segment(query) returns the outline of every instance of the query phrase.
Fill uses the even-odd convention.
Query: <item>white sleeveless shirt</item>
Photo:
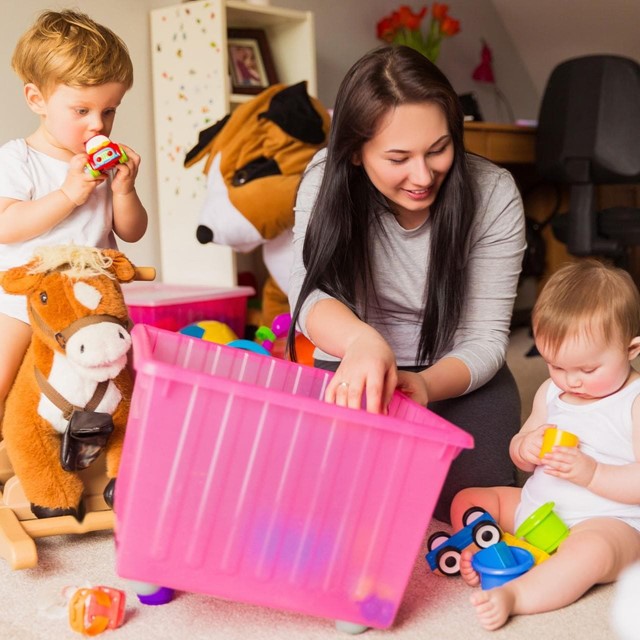
[[[547,422],[576,435],[579,439],[579,447],[582,452],[592,457],[598,462],[610,465],[622,465],[636,462],[632,438],[632,404],[640,392],[640,378],[618,392],[590,404],[572,405],[560,399],[561,390],[551,381],[547,393]],[[554,512],[570,527],[584,520],[594,517],[613,517],[624,521],[640,531],[640,504],[625,504],[596,495],[587,489],[560,478],[546,474],[543,466],[538,466],[523,487],[520,502],[515,515],[516,528],[534,511],[543,504],[550,501],[555,503]]]
[[[78,245],[92,246],[102,248],[117,248],[113,230],[113,207],[109,175],[109,179],[97,186],[85,204],[76,208],[69,216],[47,231],[26,241],[9,244],[0,244],[0,270],[5,270],[31,261],[35,249],[42,246],[74,243]],[[24,139],[15,139],[0,146],[0,197],[26,201],[38,199],[60,188],[66,178],[69,166],[68,162],[56,159],[29,147]],[[0,312],[28,323],[25,298],[21,296],[6,294],[0,286]]]

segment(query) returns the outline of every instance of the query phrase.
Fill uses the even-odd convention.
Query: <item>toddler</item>
[[[534,306],[533,323],[536,345],[548,366],[550,377],[536,393],[531,414],[510,444],[510,456],[521,470],[532,473],[522,489],[513,487],[469,488],[458,493],[451,506],[453,527],[462,528],[462,515],[470,506],[479,506],[491,513],[505,531],[513,533],[530,514],[545,503],[553,500],[555,511],[570,529],[569,535],[550,558],[503,586],[474,593],[471,598],[481,625],[490,630],[500,628],[512,614],[530,614],[558,609],[576,601],[593,585],[614,582],[622,570],[640,558],[640,375],[630,364],[640,352],[640,295],[628,273],[592,260],[584,260],[560,269],[549,280]],[[545,428],[552,426],[575,434],[580,441],[578,447],[555,446],[552,451],[539,458]],[[464,551],[460,572],[467,583],[476,587],[480,581],[471,564],[471,551]]]
[[[96,135],[110,136],[117,108],[134,81],[132,65],[126,45],[112,31],[75,11],[45,11],[19,40],[12,58],[12,66],[24,84],[24,94],[28,107],[38,116],[39,126],[28,138],[13,140],[0,147],[0,271],[28,262],[38,246],[72,243],[105,248],[116,248],[114,233],[124,241],[135,242],[144,235],[147,225],[147,214],[136,193],[135,184],[140,158],[132,149],[123,145],[129,160],[95,179],[86,170],[85,141]],[[4,402],[27,348],[31,335],[24,297],[7,294],[0,289],[0,421],[4,410]]]

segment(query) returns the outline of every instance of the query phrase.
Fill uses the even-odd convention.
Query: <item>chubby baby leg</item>
[[[573,603],[593,586],[614,581],[624,568],[640,558],[640,532],[619,520],[608,518],[596,518],[577,524],[555,554],[520,577],[492,590],[474,593],[471,598],[481,624],[489,630],[499,628],[514,614],[530,614],[556,610]]]
[[[457,531],[464,527],[463,518],[466,511],[472,507],[479,507],[491,514],[503,530],[513,533],[515,511],[520,501],[521,489],[516,487],[479,487],[464,489],[455,495],[451,508],[451,519],[454,530]]]

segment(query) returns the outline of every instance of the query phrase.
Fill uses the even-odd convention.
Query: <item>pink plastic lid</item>
[[[195,286],[162,283],[136,282],[123,284],[122,288],[126,304],[130,306],[142,306],[149,307],[202,302],[213,300],[241,297],[250,297],[256,293],[252,287],[245,286],[227,287],[217,287]]]

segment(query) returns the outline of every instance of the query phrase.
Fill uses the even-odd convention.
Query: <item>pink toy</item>
[[[386,416],[339,407],[322,401],[331,373],[140,324],[132,331],[136,379],[115,498],[118,574],[132,580],[345,621],[350,629],[387,628],[394,620],[449,466],[460,450],[474,445],[470,435],[397,393]]]
[[[215,320],[227,324],[238,337],[244,335],[247,306],[247,299],[255,293],[253,288],[244,286],[232,287],[214,287],[179,285],[164,283],[134,283],[127,284],[123,291],[132,321],[136,324],[143,323],[173,331],[177,331],[188,324],[205,320]]]

